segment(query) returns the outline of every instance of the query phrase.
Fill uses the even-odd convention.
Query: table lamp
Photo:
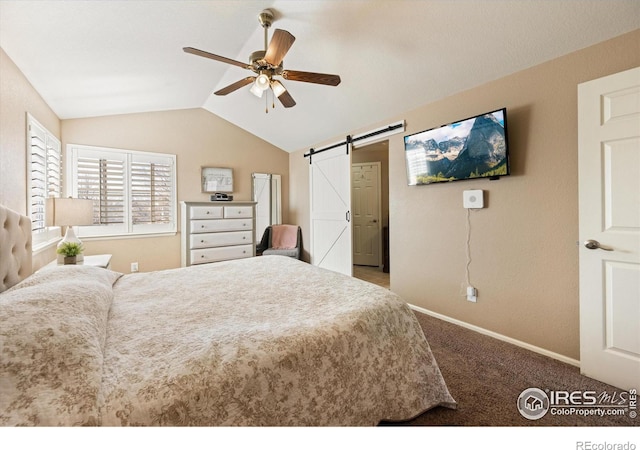
[[[73,226],[89,225],[93,225],[93,200],[73,198],[47,198],[47,226],[56,226],[67,227],[64,237],[58,244],[58,248],[66,242],[75,242],[82,244],[81,240],[76,236]],[[77,256],[76,261],[80,262],[85,259],[82,253]],[[62,264],[64,256],[58,254],[58,263]]]

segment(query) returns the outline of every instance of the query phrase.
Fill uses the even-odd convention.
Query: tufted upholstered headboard
[[[27,277],[32,274],[32,246],[31,219],[5,207],[0,204],[0,292],[3,292]]]

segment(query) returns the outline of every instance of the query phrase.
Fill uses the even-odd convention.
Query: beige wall
[[[352,130],[355,134],[405,118],[407,130],[389,140],[391,288],[410,303],[575,359],[579,358],[578,224],[577,121],[577,84],[640,65],[640,30],[631,33],[453,96],[360,130]],[[507,107],[513,174],[498,181],[481,180],[412,187],[407,186],[403,150],[403,136],[503,106]],[[302,157],[306,148],[291,155],[291,220],[301,224],[307,237],[309,232],[309,197],[308,160]],[[478,304],[468,302],[464,299],[467,225],[466,211],[462,206],[462,192],[468,189],[485,189],[487,208],[471,213],[471,282],[479,291]],[[325,142],[334,142],[344,137],[338,136]]]
[[[26,143],[26,117],[28,112],[54,135],[60,139],[61,124],[59,119],[4,51],[0,47],[0,204],[23,214],[27,214],[27,199],[26,186],[27,166]],[[55,248],[50,248],[35,255],[33,261],[34,268],[38,268],[55,258]]]
[[[209,194],[200,193],[200,166],[229,167],[234,171],[234,200],[252,200],[251,173],[256,172],[282,174],[283,208],[283,219],[286,224],[289,199],[288,154],[203,109],[191,109],[62,121],[62,138],[66,153],[66,144],[79,144],[133,150],[177,154],[178,201],[209,201]],[[180,267],[180,239],[178,235],[169,237],[149,237],[133,239],[119,239],[85,240],[85,254],[113,253],[112,268],[117,271],[129,273],[131,262],[138,262],[140,271],[149,271]]]

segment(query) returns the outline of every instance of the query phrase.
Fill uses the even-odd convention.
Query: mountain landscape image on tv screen
[[[493,178],[509,174],[508,148],[506,128],[505,108],[450,124],[404,137],[407,172],[409,185],[418,185],[478,178]]]

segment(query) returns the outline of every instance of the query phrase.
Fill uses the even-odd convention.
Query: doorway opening
[[[353,149],[351,163],[351,181],[352,225],[353,242],[352,246],[353,266],[353,276],[390,289],[389,233],[389,198],[388,139]]]

